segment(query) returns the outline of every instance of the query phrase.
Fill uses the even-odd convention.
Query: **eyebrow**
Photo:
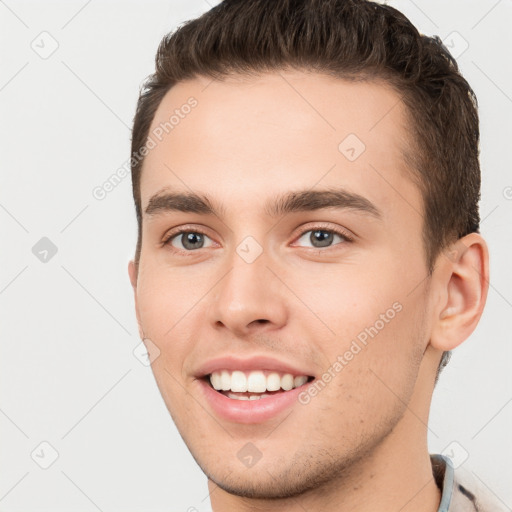
[[[306,190],[292,191],[280,196],[269,199],[265,204],[265,213],[271,217],[278,217],[290,213],[305,211],[312,211],[329,208],[352,210],[361,213],[369,214],[377,219],[382,219],[382,213],[375,205],[366,198],[358,194],[341,189],[326,189],[324,190]],[[172,211],[195,213],[203,215],[213,215],[221,218],[225,217],[225,210],[224,206],[213,201],[208,195],[191,192],[159,192],[151,197],[145,210],[146,215],[153,216]]]

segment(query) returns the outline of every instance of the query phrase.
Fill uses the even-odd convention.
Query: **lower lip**
[[[291,390],[254,400],[242,400],[232,399],[215,390],[204,380],[200,379],[199,382],[205,397],[210,406],[217,415],[227,420],[238,423],[247,424],[262,423],[278,415],[298,402],[298,396],[306,387],[310,383],[307,383]]]

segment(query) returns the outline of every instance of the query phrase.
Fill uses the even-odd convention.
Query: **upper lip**
[[[225,370],[240,370],[244,371],[261,370],[265,370],[274,371],[282,373],[288,373],[297,376],[303,375],[308,376],[313,376],[312,373],[305,369],[277,359],[273,357],[262,355],[258,355],[245,358],[241,358],[228,355],[229,356],[218,357],[207,361],[200,366],[194,374],[198,377],[204,377],[216,371]]]

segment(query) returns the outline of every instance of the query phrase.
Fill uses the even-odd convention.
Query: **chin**
[[[236,496],[253,499],[273,500],[298,497],[312,491],[322,493],[322,489],[331,485],[338,485],[350,471],[354,461],[352,457],[342,457],[334,462],[327,450],[320,450],[317,460],[312,454],[297,454],[291,458],[273,460],[271,464],[265,464],[264,457],[252,467],[246,468],[242,463],[230,463],[222,467],[211,464],[204,464],[194,457],[196,461],[209,480],[226,492]]]
[[[217,478],[213,475],[207,475],[210,480],[227,493],[241,497],[253,499],[272,500],[296,497],[307,491],[312,487],[307,485],[310,481],[306,476],[301,479],[276,477],[272,476],[268,473],[258,475],[239,472],[238,475],[231,473],[226,478]]]

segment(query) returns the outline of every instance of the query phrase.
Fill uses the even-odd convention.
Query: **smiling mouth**
[[[262,370],[253,371],[227,370],[219,370],[204,376],[203,379],[216,391],[231,399],[240,400],[256,400],[268,398],[278,394],[282,394],[293,389],[306,385],[314,379],[314,376],[302,375],[294,375],[282,372]]]

